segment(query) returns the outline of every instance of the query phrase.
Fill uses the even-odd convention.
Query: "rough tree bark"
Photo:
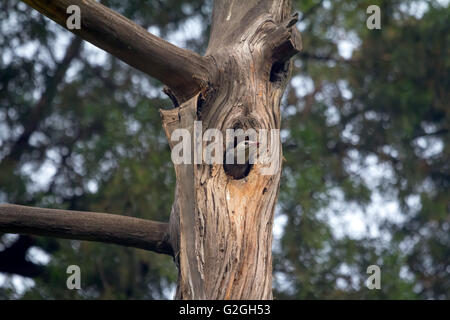
[[[172,148],[171,134],[176,129],[188,129],[193,135],[194,121],[202,121],[203,132],[210,128],[219,129],[226,137],[226,129],[280,129],[280,101],[289,77],[291,57],[302,49],[300,36],[295,26],[297,15],[291,15],[291,0],[219,0],[214,3],[210,39],[206,54],[202,57],[190,51],[178,48],[148,33],[125,18],[93,1],[79,0],[38,1],[24,0],[29,4],[65,27],[65,8],[71,4],[79,5],[82,13],[82,28],[75,33],[139,69],[160,80],[168,86],[166,90],[175,105],[174,109],[161,111],[163,126]],[[148,232],[154,232],[152,236],[143,237],[143,242],[158,243],[163,247],[159,252],[173,254],[179,273],[176,299],[272,299],[272,260],[271,251],[273,216],[279,189],[281,166],[271,175],[262,175],[262,164],[255,164],[244,179],[236,179],[225,172],[222,164],[175,164],[177,182],[169,226],[161,225],[166,231],[155,232],[155,223],[149,221]],[[47,218],[21,207],[15,221],[12,207],[0,206],[0,230],[7,232],[42,234],[68,238],[88,234],[87,240],[121,243],[121,239],[109,240],[104,234],[111,235],[114,226],[109,223],[100,223],[101,219],[112,222],[111,215],[98,216],[101,227],[82,231],[78,226],[80,217],[86,220],[87,214],[62,213],[61,219],[56,219],[55,212],[45,211]],[[133,224],[130,220],[119,237],[126,238],[127,230],[133,231]],[[276,151],[275,162],[281,163],[282,153],[281,148]],[[133,241],[123,245],[137,246]],[[96,232],[103,233],[103,237],[95,236]],[[279,144],[279,138],[271,143]],[[170,240],[170,250],[166,245]]]
[[[272,299],[272,262],[271,251],[273,214],[279,188],[281,168],[273,175],[261,175],[257,163],[246,178],[236,180],[226,174],[221,164],[211,165],[176,165],[177,184],[176,197],[171,216],[171,237],[180,272],[177,299]],[[214,69],[210,71],[209,84],[199,94],[175,109],[161,112],[163,116],[163,125],[169,139],[173,130],[187,127],[193,135],[193,120],[201,120],[203,129],[216,128],[222,131],[225,138],[227,128],[256,129],[280,129],[280,99],[285,87],[289,71],[289,58],[300,49],[300,38],[292,27],[297,17],[290,15],[290,5],[288,1],[256,1],[217,1],[214,7],[210,40],[206,56],[214,61]],[[280,150],[276,160],[282,158]]]

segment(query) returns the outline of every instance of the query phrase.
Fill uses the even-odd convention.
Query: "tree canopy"
[[[280,231],[274,247],[275,299],[410,298],[449,298],[450,287],[449,118],[449,4],[442,1],[347,1],[295,0],[294,7],[299,12],[304,51],[296,57],[292,80],[282,102],[284,168],[276,219]],[[42,207],[117,213],[157,220],[168,220],[175,182],[169,149],[164,137],[158,108],[171,108],[171,102],[162,92],[162,84],[83,42],[22,3],[5,0],[0,6],[0,201]],[[5,272],[0,291],[0,298],[150,299],[171,298],[177,271],[170,258],[141,250],[95,243],[35,237],[3,235],[0,244],[0,272]],[[201,53],[206,49],[211,1],[123,1],[107,0],[104,4],[158,35]],[[69,291],[65,285],[67,265],[78,264],[82,271],[82,291]],[[367,266],[377,264],[382,270],[382,290],[368,290],[365,285]],[[382,19],[381,30],[366,29],[367,7],[373,4],[380,5]],[[360,213],[366,229],[357,235],[346,226],[348,214]],[[34,284],[21,289],[12,283],[12,273],[33,279]],[[41,249],[51,258],[44,263],[36,261]],[[383,215],[387,202],[395,208]]]

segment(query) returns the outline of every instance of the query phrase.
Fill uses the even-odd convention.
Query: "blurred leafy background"
[[[450,86],[450,2],[433,0],[350,1],[293,0],[295,9],[300,12],[299,28],[303,33],[304,51],[296,57],[292,80],[283,99],[283,146],[286,159],[274,231],[274,290],[276,299],[450,299],[450,215],[449,170]],[[171,103],[161,92],[161,84],[79,39],[17,0],[3,0],[0,6],[0,201],[35,206],[115,213],[164,221],[168,220],[174,189],[174,177],[168,145],[162,131],[158,108],[171,108]],[[0,238],[0,299],[165,299],[173,297],[176,269],[170,257],[114,245],[3,234]],[[104,4],[126,16],[150,31],[178,45],[203,53],[208,40],[211,1],[182,1],[104,0]],[[66,288],[66,267],[72,264],[80,265],[82,272],[82,291],[71,291]],[[381,290],[368,290],[365,285],[367,266],[378,264],[382,270]],[[382,30],[366,29],[367,7],[373,4],[381,6]]]

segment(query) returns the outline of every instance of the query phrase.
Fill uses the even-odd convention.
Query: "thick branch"
[[[16,205],[4,204],[0,204],[0,232],[26,234],[48,236],[69,239],[95,241],[116,244],[148,250],[164,254],[172,255],[172,250],[169,240],[169,233],[168,224],[130,217],[111,214],[53,209],[37,208]]]
[[[159,80],[171,88],[180,102],[185,101],[196,93],[206,83],[208,78],[209,60],[191,51],[177,47],[162,39],[149,33],[144,29],[123,16],[92,0],[21,0],[49,18],[66,28],[66,21],[70,15],[65,12],[70,5],[77,5],[81,11],[81,28],[70,31],[136,68]]]

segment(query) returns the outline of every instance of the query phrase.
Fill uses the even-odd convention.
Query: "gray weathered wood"
[[[169,139],[174,129],[184,128],[192,132],[194,120],[202,121],[204,131],[210,128],[220,129],[225,136],[226,129],[236,128],[262,130],[281,129],[280,101],[290,75],[290,58],[301,50],[301,37],[295,26],[297,16],[291,14],[291,0],[216,0],[214,5],[209,46],[204,57],[176,47],[148,33],[125,18],[91,0],[60,0],[48,1],[22,0],[65,27],[65,8],[72,3],[82,8],[82,29],[73,32],[168,85],[167,92],[177,108],[161,112],[164,130]],[[141,237],[147,237],[147,243],[158,243],[149,250],[161,252],[171,248],[179,271],[177,298],[184,299],[272,299],[272,258],[271,251],[273,219],[281,175],[281,166],[271,175],[262,175],[263,164],[255,164],[245,178],[237,179],[226,174],[222,164],[184,164],[175,166],[177,182],[169,225],[156,225],[152,222],[144,223],[154,234],[141,233],[142,228],[128,219],[127,229],[100,222],[111,217],[103,215],[93,220],[85,220],[89,215],[84,214],[82,220],[100,224],[86,230],[86,224],[68,212],[69,220],[59,220],[59,227],[52,227],[50,221],[61,218],[53,213],[38,217],[24,214],[14,226],[17,232],[28,231],[33,234],[44,234],[62,237],[76,236],[83,239],[136,245]],[[282,151],[275,148],[275,162],[281,163]],[[112,237],[110,230],[117,230],[121,237]],[[11,217],[11,212],[3,217],[6,224]],[[158,247],[162,238],[164,250]],[[126,238],[130,232],[132,240]]]
[[[183,299],[272,299],[272,260],[271,251],[273,218],[281,174],[281,167],[271,176],[261,174],[261,164],[254,165],[246,178],[237,180],[225,173],[222,164],[180,165],[175,166],[177,177],[177,188],[170,221],[173,245],[177,263],[180,270],[177,297]],[[280,129],[280,101],[289,77],[290,64],[289,59],[301,49],[300,35],[294,26],[298,16],[290,13],[290,2],[277,0],[245,1],[222,0],[215,2],[210,40],[206,56],[214,61],[214,68],[210,68],[210,82],[200,93],[198,97],[185,102],[179,108],[162,112],[163,123],[168,139],[173,129],[182,128],[192,131],[193,120],[201,120],[204,131],[210,128],[216,128],[222,131],[224,137],[227,128],[256,129]],[[281,162],[281,147],[276,153],[276,161]]]
[[[181,103],[192,96],[208,81],[207,77],[210,61],[194,52],[175,46],[152,34],[128,19],[93,0],[21,0],[29,5],[65,28],[67,19],[70,15],[65,12],[70,5],[76,5],[80,7],[81,15],[81,28],[70,31],[100,48],[108,52],[132,66],[159,80],[170,87],[172,93]]]
[[[87,240],[111,243],[153,251],[165,254],[172,255],[172,249],[169,241],[168,224],[130,217],[112,214],[65,210],[29,207],[25,206],[6,204],[0,204],[0,232],[38,235],[79,240]]]

